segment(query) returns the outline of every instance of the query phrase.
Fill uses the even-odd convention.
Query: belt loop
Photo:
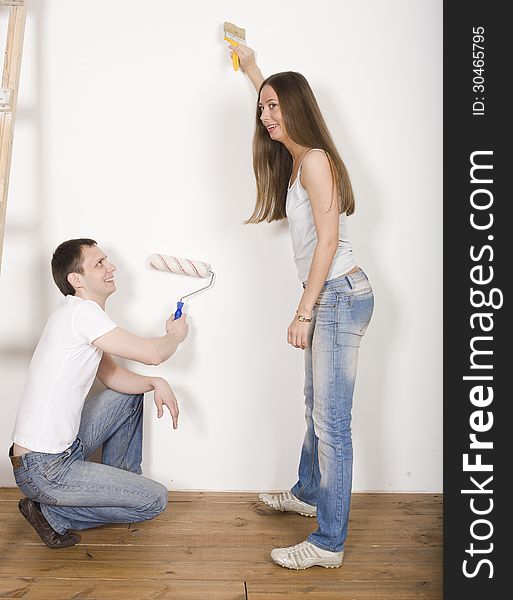
[[[345,277],[350,288],[352,290],[354,286],[353,287],[353,282],[351,277],[348,275],[345,276]]]

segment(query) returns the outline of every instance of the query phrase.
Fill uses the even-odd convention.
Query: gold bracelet
[[[297,317],[298,321],[303,322],[311,322],[312,320],[312,318],[308,318],[302,315],[298,314],[297,313]]]

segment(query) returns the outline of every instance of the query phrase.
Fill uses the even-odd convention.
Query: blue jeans
[[[141,476],[142,444],[143,394],[132,395],[106,390],[84,403],[78,437],[70,447],[58,454],[31,452],[22,455],[21,465],[14,469],[16,484],[26,496],[40,503],[42,512],[54,530],[62,534],[68,529],[79,530],[94,527],[108,523],[122,523],[142,521],[153,518],[165,510],[169,492],[162,484]],[[102,464],[87,461],[88,457],[103,443]]]
[[[320,294],[314,310],[309,335],[308,346],[305,352],[305,396],[307,429],[303,444],[299,468],[299,478],[291,491],[296,497],[309,504],[317,507],[318,529],[307,538],[315,546],[331,551],[342,551],[347,535],[351,494],[353,453],[351,431],[351,414],[359,345],[372,315],[374,302],[372,289],[364,272],[359,270],[354,273],[327,281]]]

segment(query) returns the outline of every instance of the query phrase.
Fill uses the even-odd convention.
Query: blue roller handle
[[[181,317],[182,315],[182,308],[184,305],[184,303],[180,301],[178,301],[177,304],[177,309],[174,315],[175,320]]]

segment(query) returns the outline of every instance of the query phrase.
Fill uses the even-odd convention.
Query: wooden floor
[[[28,600],[94,599],[149,600],[407,600],[411,599],[438,600],[442,599],[442,496],[429,494],[354,494],[344,564],[340,569],[313,568],[303,571],[291,571],[275,565],[269,556],[272,547],[299,543],[316,527],[315,519],[275,512],[259,503],[254,493],[171,492],[169,508],[155,520],[133,525],[112,525],[81,532],[82,542],[69,549],[53,550],[46,548],[17,510],[17,502],[21,496],[17,489],[0,488],[0,598],[21,598]]]

